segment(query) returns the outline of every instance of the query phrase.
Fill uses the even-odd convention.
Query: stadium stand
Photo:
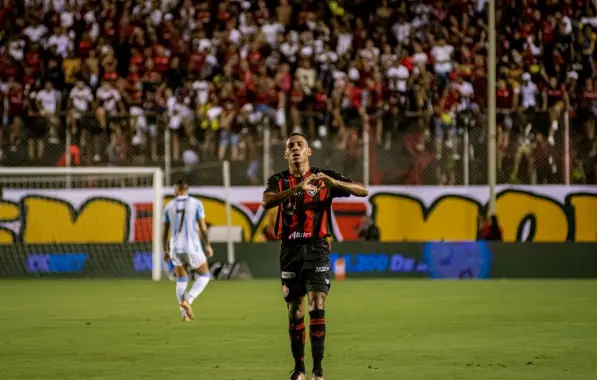
[[[320,0],[221,0],[2,0],[0,10],[1,45],[0,58],[0,166],[66,165],[65,152],[71,155],[70,165],[163,165],[166,130],[170,132],[172,162],[175,167],[225,159],[234,160],[233,184],[262,184],[264,145],[270,148],[277,166],[282,154],[281,142],[290,131],[302,129],[315,149],[315,162],[341,170],[357,179],[362,179],[363,129],[369,130],[371,184],[464,184],[463,161],[469,165],[470,184],[486,184],[486,56],[487,50],[486,1],[482,0],[421,1],[363,0],[328,1]],[[501,183],[563,183],[563,166],[569,161],[571,182],[597,184],[595,121],[597,105],[595,50],[597,15],[594,0],[497,0],[498,113],[498,176]]]

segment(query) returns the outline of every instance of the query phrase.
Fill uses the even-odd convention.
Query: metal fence
[[[284,142],[266,117],[238,132],[238,143],[234,150],[222,148],[221,131],[196,120],[190,128],[173,130],[166,116],[158,114],[114,115],[106,128],[99,127],[94,115],[84,115],[75,123],[64,113],[55,121],[38,117],[28,117],[16,135],[11,131],[3,140],[0,166],[132,166],[157,165],[164,168],[168,185],[174,174],[197,165],[213,168],[215,175],[201,175],[201,185],[222,185],[218,165],[221,158],[232,159],[232,185],[262,185],[271,174],[287,167],[283,156]],[[388,115],[363,123],[358,119],[341,139],[321,134],[313,146],[312,164],[335,169],[356,180],[372,185],[487,185],[487,115],[469,110],[442,119],[429,115],[408,114]],[[543,129],[541,117],[532,123],[525,123],[519,114],[498,113],[497,162],[498,183],[543,184],[597,183],[595,132],[595,120],[581,121],[574,113],[564,112],[551,144],[548,138],[549,127]]]

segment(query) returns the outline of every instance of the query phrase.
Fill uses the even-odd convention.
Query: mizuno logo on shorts
[[[322,266],[320,267],[316,267],[315,270],[316,273],[328,272],[330,270],[329,266]]]
[[[281,278],[284,279],[294,279],[296,277],[296,273],[294,272],[286,272],[282,271],[281,274]]]

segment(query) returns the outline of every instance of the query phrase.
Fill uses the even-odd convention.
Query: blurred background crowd
[[[487,3],[483,0],[220,0],[0,0],[0,166],[128,165],[161,165],[169,159],[175,169],[227,159],[233,160],[233,184],[262,184],[263,171],[283,169],[282,153],[284,138],[293,131],[302,131],[313,145],[316,165],[331,166],[360,181],[364,165],[368,165],[371,184],[445,185],[484,184],[487,180]],[[565,166],[569,166],[571,183],[597,184],[595,121],[597,114],[596,5],[594,0],[497,0],[497,61],[498,181],[502,183],[565,183]],[[264,149],[272,152],[272,167],[263,166]],[[362,158],[368,143],[368,161]]]

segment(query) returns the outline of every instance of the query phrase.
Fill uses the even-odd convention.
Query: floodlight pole
[[[487,79],[488,83],[488,170],[489,201],[488,203],[489,209],[489,213],[495,213],[496,193],[496,150],[496,60],[496,36],[495,13],[495,0],[489,0],[488,31],[488,75]]]

